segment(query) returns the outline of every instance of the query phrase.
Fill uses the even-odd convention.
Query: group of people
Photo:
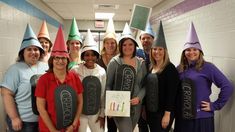
[[[171,130],[174,119],[175,121],[174,132],[214,132],[214,111],[222,108],[228,100],[232,93],[233,87],[231,83],[219,69],[211,63],[203,60],[203,51],[193,24],[191,23],[187,38],[181,56],[180,64],[176,67],[171,63],[168,52],[162,22],[160,21],[157,34],[154,33],[149,23],[145,31],[141,31],[139,38],[143,48],[141,50],[136,40],[133,36],[129,26],[126,24],[119,40],[116,35],[112,19],[109,20],[106,32],[103,39],[103,44],[101,53],[89,29],[83,42],[82,38],[74,18],[72,22],[67,42],[65,44],[62,27],[59,27],[55,41],[54,46],[50,40],[48,29],[45,20],[43,23],[37,38],[29,24],[27,25],[16,63],[10,66],[6,72],[1,85],[1,92],[5,110],[7,115],[6,120],[8,131],[12,132],[16,131],[29,132],[35,131],[46,132],[57,132],[62,131],[71,132],[75,131],[86,132],[88,127],[93,132],[104,132],[106,119],[108,132],[132,132],[138,123],[139,132],[167,132]],[[117,90],[130,91],[130,117],[105,117],[105,100],[106,90]],[[213,82],[221,90],[217,100],[212,102],[209,97],[211,93],[211,86]],[[122,76],[130,76],[133,85],[122,87],[123,82],[120,83]],[[128,73],[120,72],[122,68],[132,69]]]

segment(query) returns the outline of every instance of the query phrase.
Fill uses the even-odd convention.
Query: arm
[[[165,74],[166,75],[165,78],[166,80],[164,81],[166,88],[165,86],[166,91],[165,96],[166,94],[165,99],[165,104],[164,108],[166,112],[167,111],[170,112],[175,110],[176,101],[174,100],[176,100],[176,96],[177,92],[180,82],[179,75],[177,70],[174,65],[170,63],[167,67],[166,65]]]
[[[170,63],[169,65],[165,67],[165,81],[164,81],[166,88],[165,86],[166,91],[165,95],[165,105],[164,107],[165,111],[161,121],[161,124],[163,128],[167,128],[170,122],[170,116],[172,111],[175,111],[176,99],[176,95],[180,81],[179,77],[178,72],[174,65]]]
[[[13,130],[18,131],[22,129],[22,121],[17,111],[16,105],[15,103],[14,96],[13,92],[8,89],[3,87],[1,91],[2,96],[5,109],[5,110],[7,114],[11,120],[12,122],[12,126]]]
[[[101,103],[99,116],[97,120],[98,121],[100,122],[100,127],[103,128],[105,127],[105,117],[104,119],[105,115],[105,89],[106,79],[106,75],[105,70],[101,70],[99,71],[103,71],[103,73],[101,77]]]
[[[211,79],[214,84],[219,88],[221,89],[219,95],[218,94],[218,99],[214,102],[210,103],[210,110],[212,111],[216,110],[220,110],[225,105],[229,98],[232,94],[233,90],[233,87],[231,83],[221,71],[216,67],[212,64],[211,65]]]
[[[140,70],[141,74],[140,78],[141,77],[140,81],[141,79],[140,86],[140,90],[137,96],[138,97],[140,102],[142,102],[143,99],[145,95],[146,91],[145,87],[144,86],[145,78],[147,74],[146,66],[144,61],[142,59],[141,61],[141,65],[139,66],[141,66]]]
[[[111,60],[107,67],[107,71],[106,82],[106,87],[105,85],[106,90],[112,90],[113,88],[115,77],[116,70],[118,65],[114,60],[115,59],[111,59]]]
[[[100,115],[99,116],[104,118],[105,114],[104,115],[105,103],[105,92],[106,78],[106,74],[104,70],[104,73],[101,77],[102,82],[101,83],[101,91],[102,89],[101,94],[101,105],[100,108],[101,106]]]
[[[80,123],[79,118],[80,120],[80,116],[82,112],[83,102],[83,94],[81,93],[79,94],[78,95],[78,107],[76,115],[74,120],[72,124],[73,128],[73,129],[77,129],[78,126],[79,128]]]
[[[139,87],[139,93],[138,91],[137,96],[132,98],[131,100],[131,104],[133,105],[137,105],[142,102],[143,98],[144,98],[145,94],[146,91],[143,82],[144,84],[144,80],[146,76],[147,72],[146,68],[146,64],[145,64],[144,60],[137,58],[138,63],[139,65],[137,69],[137,73],[136,80],[140,80],[140,82],[135,82],[138,83]]]
[[[36,99],[37,108],[40,116],[47,127],[50,131],[55,132],[59,132],[53,124],[51,119],[50,118],[48,113],[46,109],[46,100],[44,98],[38,97]]]
[[[168,127],[167,126],[169,125],[170,120],[170,116],[171,112],[167,111],[165,111],[165,112],[162,119],[161,124],[164,129]]]

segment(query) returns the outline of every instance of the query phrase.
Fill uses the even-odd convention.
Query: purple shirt
[[[196,90],[196,102],[197,114],[196,118],[205,118],[214,116],[214,111],[216,110],[220,110],[225,104],[228,100],[230,96],[231,96],[233,91],[233,87],[231,83],[219,69],[214,65],[210,63],[206,62],[205,63],[200,71],[197,71],[194,66],[195,65],[190,66],[189,69],[185,70],[184,72],[180,73],[180,78],[181,80],[185,77],[192,79],[194,82]],[[221,90],[216,101],[214,102],[212,102],[210,100],[209,96],[211,95],[211,86],[213,82],[220,90]],[[211,112],[208,112],[201,110],[201,101],[203,101],[211,102],[211,110]]]

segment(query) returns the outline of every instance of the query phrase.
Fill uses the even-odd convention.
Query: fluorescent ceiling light
[[[95,19],[103,20],[106,19],[112,18],[114,15],[114,13],[106,13],[96,12],[95,15]]]

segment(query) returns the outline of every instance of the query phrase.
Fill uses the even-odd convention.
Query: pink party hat
[[[54,45],[52,51],[51,56],[61,56],[70,58],[69,57],[69,53],[68,55],[67,47],[65,43],[64,37],[62,29],[62,28],[61,24],[58,30]]]

